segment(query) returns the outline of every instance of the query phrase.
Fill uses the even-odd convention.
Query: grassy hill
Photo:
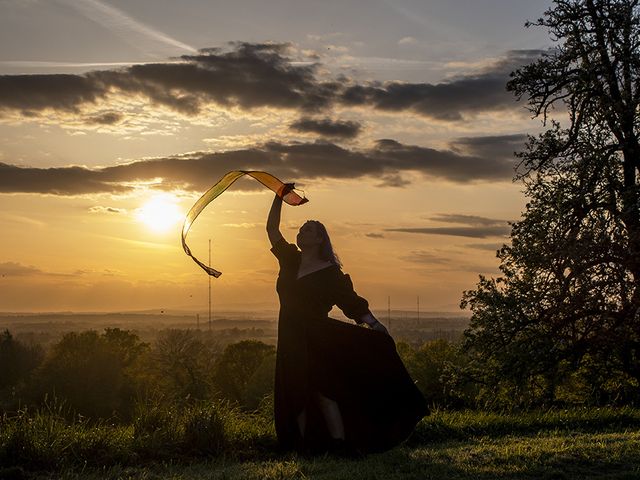
[[[640,410],[628,408],[554,410],[519,414],[503,414],[480,412],[436,412],[421,422],[412,437],[403,445],[388,452],[357,459],[344,459],[328,455],[308,457],[290,453],[278,453],[269,415],[244,413],[223,407],[214,416],[211,409],[200,410],[197,415],[183,417],[183,424],[174,414],[172,426],[156,414],[128,425],[113,425],[106,422],[91,425],[83,420],[62,420],[54,410],[3,418],[0,428],[0,458],[6,467],[0,471],[0,478],[143,479],[393,479],[618,479],[640,479]]]

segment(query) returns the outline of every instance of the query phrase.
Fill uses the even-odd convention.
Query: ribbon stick
[[[192,253],[186,242],[186,237],[193,223],[198,216],[205,208],[209,204],[222,193],[241,176],[248,175],[273,191],[288,204],[293,206],[302,205],[309,200],[299,196],[293,189],[292,184],[285,184],[277,178],[268,173],[260,171],[249,171],[239,170],[229,172],[223,176],[220,180],[202,195],[191,208],[187,214],[183,225],[181,238],[182,242],[182,246],[186,254],[208,274],[217,278],[223,273],[205,264],[196,258]]]

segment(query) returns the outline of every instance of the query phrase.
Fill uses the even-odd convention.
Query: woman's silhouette
[[[281,265],[276,288],[280,301],[274,407],[276,430],[282,448],[308,452],[331,451],[361,453],[381,451],[391,448],[405,439],[428,410],[424,398],[413,383],[396,352],[395,345],[387,330],[369,311],[368,302],[355,293],[349,276],[342,272],[340,263],[332,248],[326,229],[319,221],[308,221],[301,227],[297,236],[297,246],[286,242],[279,229],[282,201],[277,194],[269,212],[267,231],[273,252]],[[328,313],[335,304],[342,309],[346,316],[371,328],[364,328],[329,318]]]

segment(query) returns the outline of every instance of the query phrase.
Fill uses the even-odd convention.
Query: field
[[[11,479],[253,479],[540,479],[640,479],[640,409],[579,407],[502,413],[477,410],[436,410],[418,424],[413,435],[403,445],[385,453],[358,458],[340,458],[332,455],[306,456],[278,451],[269,396],[254,410],[238,403],[194,398],[175,394],[173,403],[146,398],[131,405],[130,413],[111,418],[83,416],[66,401],[51,398],[28,408],[8,408],[0,416],[0,480]],[[9,328],[20,341],[38,343],[49,351],[66,333],[129,326],[156,352],[158,338],[171,329],[189,333],[192,343],[206,346],[205,359],[223,358],[224,347],[249,338],[273,345],[276,335],[274,318],[227,314],[210,325],[190,314],[166,313],[74,315],[70,314],[0,315],[0,328]],[[421,344],[426,339],[459,337],[467,322],[465,318],[437,316],[415,318],[409,314],[394,316],[392,330],[396,338]],[[87,363],[85,353],[80,363],[67,365],[61,377],[75,376],[83,392],[91,377],[84,378],[78,366]],[[122,378],[139,380],[154,372],[145,362]],[[4,390],[6,404],[19,404],[11,400],[11,389]],[[201,370],[208,375],[214,363],[204,362]]]
[[[607,408],[560,410],[514,414],[500,414],[480,412],[435,412],[419,424],[414,434],[404,445],[388,452],[357,459],[344,459],[328,455],[313,457],[277,453],[271,425],[267,419],[238,413],[224,415],[225,441],[217,453],[196,453],[184,449],[186,438],[178,439],[171,447],[156,445],[157,451],[149,450],[149,439],[142,443],[136,441],[133,428],[126,426],[55,425],[44,415],[34,421],[43,428],[30,431],[40,439],[33,438],[31,458],[22,458],[25,463],[0,470],[0,478],[133,479],[350,479],[538,479],[631,479],[640,477],[640,410]],[[17,419],[5,419],[4,428]],[[48,468],[33,468],[51,461]],[[66,437],[74,431],[75,439]]]

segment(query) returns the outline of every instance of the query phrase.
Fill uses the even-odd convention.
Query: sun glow
[[[176,203],[176,198],[168,194],[160,194],[153,197],[137,210],[136,217],[152,230],[158,232],[166,232],[184,219],[184,215]]]

